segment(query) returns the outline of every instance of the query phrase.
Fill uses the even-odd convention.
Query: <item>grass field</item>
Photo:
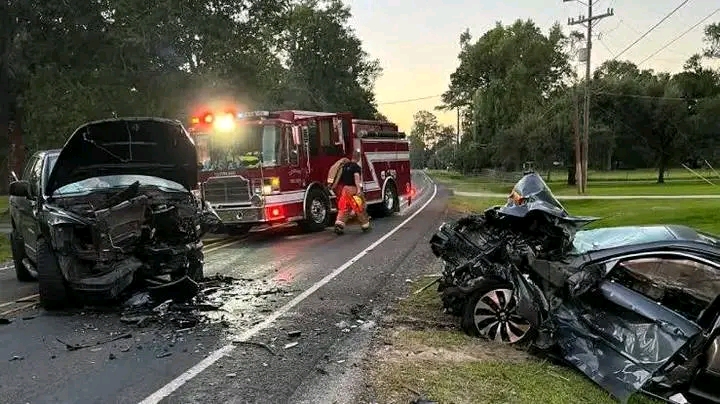
[[[562,201],[563,206],[573,215],[601,217],[601,219],[589,225],[588,228],[615,226],[634,224],[675,224],[688,225],[703,231],[720,235],[720,198],[716,199],[658,200],[568,200]],[[506,203],[505,199],[494,199],[463,197],[456,196],[451,198],[451,204],[454,209],[463,212],[477,212],[492,206]]]
[[[407,402],[420,393],[437,402],[465,403],[478,402],[531,403],[611,403],[616,401],[579,372],[541,360],[520,350],[469,337],[458,330],[456,319],[441,313],[442,306],[435,288],[431,288],[417,295],[412,294],[398,305],[395,322],[383,331],[384,349],[378,352],[378,364],[373,372],[373,386],[381,402],[398,403]],[[715,234],[720,234],[720,199],[700,200],[563,200],[564,207],[573,214],[603,217],[593,224],[589,228],[620,225],[673,223],[686,225]],[[451,210],[463,212],[481,211],[490,206],[505,203],[505,199],[490,199],[454,196],[450,199]],[[637,183],[605,188],[608,193],[632,190],[637,194],[644,191],[656,194],[679,192],[682,188],[687,193],[695,186],[669,183],[664,192],[650,184]],[[659,402],[637,394],[629,402],[638,404]],[[426,278],[415,282],[415,291],[432,279]],[[427,273],[438,273],[439,268],[430,268]]]
[[[663,184],[658,184],[652,180],[620,181],[588,181],[588,195],[716,195],[720,195],[720,179],[710,179],[716,186],[695,178],[685,178],[683,179],[669,179]],[[502,183],[492,182],[489,178],[468,176],[453,172],[435,171],[429,171],[428,174],[435,180],[457,191],[495,193],[508,194],[513,186],[514,182],[506,182]],[[564,178],[556,176],[554,181],[546,181],[556,195],[577,195],[577,188],[573,186],[568,186]]]
[[[588,174],[588,182],[609,182],[640,181],[653,182],[657,180],[657,171],[652,169],[639,169],[635,170],[600,171],[590,170]],[[695,174],[681,167],[666,170],[665,179],[670,181],[689,180],[695,180],[699,179]],[[567,170],[536,170],[545,178],[549,178],[550,181],[561,181],[565,179],[567,175]],[[719,179],[720,175],[720,167],[717,167],[713,170],[706,168],[698,169],[694,171],[704,177],[711,179]],[[426,172],[434,174],[443,173],[448,173],[448,171],[442,170],[429,170]]]

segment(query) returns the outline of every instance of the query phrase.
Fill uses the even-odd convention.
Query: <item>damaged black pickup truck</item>
[[[668,402],[720,402],[720,241],[715,237],[681,225],[632,226],[580,229],[597,218],[570,216],[538,174],[529,172],[514,187],[506,205],[492,207],[480,214],[465,216],[454,222],[443,224],[430,240],[432,251],[446,263],[438,288],[446,311],[459,317],[466,333],[491,339],[501,343],[530,345],[575,367],[622,402],[638,391]]]
[[[60,308],[80,298],[112,300],[134,282],[142,280],[155,287],[167,283],[201,279],[203,275],[202,235],[212,224],[212,218],[191,191],[197,187],[198,164],[194,144],[180,122],[158,118],[122,118],[85,123],[72,134],[62,149],[39,152],[30,159],[20,179],[10,184],[11,242],[14,263],[19,281],[38,280],[41,305],[49,309]]]

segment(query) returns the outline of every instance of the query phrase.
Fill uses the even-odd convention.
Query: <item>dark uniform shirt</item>
[[[361,167],[356,163],[351,161],[347,163],[342,167],[339,182],[340,185],[349,186],[355,186],[354,173],[361,174]]]

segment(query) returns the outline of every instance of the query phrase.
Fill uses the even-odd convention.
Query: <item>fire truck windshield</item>
[[[195,135],[198,158],[202,165],[202,171],[225,171],[260,167],[261,162],[263,167],[273,167],[278,164],[281,141],[281,128],[274,125],[261,125],[245,124],[237,126],[235,130],[228,132],[221,132],[199,133]]]

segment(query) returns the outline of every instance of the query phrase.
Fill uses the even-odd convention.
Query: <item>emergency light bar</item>
[[[237,114],[237,118],[240,119],[254,117],[269,117],[270,115],[269,111],[249,111],[247,112],[241,112]]]

